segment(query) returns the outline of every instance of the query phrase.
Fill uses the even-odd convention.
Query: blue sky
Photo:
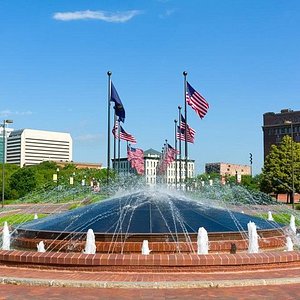
[[[113,71],[112,79],[125,107],[126,113],[125,130],[135,136],[138,142],[137,147],[161,149],[166,138],[174,145],[174,120],[177,116],[177,105],[183,105],[183,70],[188,71],[188,82],[209,101],[210,110],[202,121],[192,109],[188,107],[188,122],[197,132],[195,144],[189,147],[189,156],[196,160],[197,172],[202,174],[205,162],[224,162],[249,164],[249,152],[253,153],[254,173],[259,173],[263,164],[262,123],[262,114],[269,111],[279,112],[283,108],[300,109],[300,68],[299,61],[300,37],[300,1],[272,0],[187,0],[107,1],[69,0],[1,0],[0,7],[0,117],[14,119],[14,128],[29,128],[71,132],[74,144],[73,157],[75,161],[100,162],[106,165],[107,117],[107,70]],[[122,153],[125,154],[125,143],[122,143]]]

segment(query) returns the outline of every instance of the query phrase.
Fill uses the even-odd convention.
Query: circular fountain
[[[235,210],[219,207],[186,197],[182,194],[168,191],[146,189],[116,197],[70,211],[42,219],[37,219],[19,226],[16,230],[13,239],[14,247],[22,249],[35,249],[37,242],[43,240],[48,251],[81,252],[84,248],[87,230],[92,229],[95,235],[97,253],[129,253],[140,252],[143,240],[147,240],[152,253],[176,253],[181,252],[197,253],[197,232],[201,226],[207,231],[210,244],[210,252],[230,252],[233,242],[238,251],[245,251],[248,246],[247,226],[249,222],[255,222],[260,240],[260,249],[266,248],[271,249],[283,247],[286,240],[283,226],[273,221],[269,221],[252,215],[245,214]]]

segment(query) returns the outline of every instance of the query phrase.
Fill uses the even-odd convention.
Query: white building
[[[160,159],[161,153],[153,149],[148,150],[144,151],[144,156],[145,172],[144,174],[146,183],[150,185],[154,185],[157,183],[166,183],[169,185],[176,185],[176,170],[177,172],[177,183],[180,183],[180,170],[181,172],[181,182],[185,181],[185,159],[181,159],[181,170],[180,167],[180,162],[177,158],[177,169],[176,166],[175,161],[170,164],[164,174],[157,175],[157,167],[159,163]],[[113,168],[118,172],[124,174],[132,173],[136,173],[134,169],[131,168],[130,162],[127,161],[127,158],[120,158],[120,161],[112,159],[113,164]],[[188,178],[192,178],[195,177],[195,161],[188,159]]]
[[[56,132],[27,129],[13,131],[8,138],[7,143],[7,163],[16,164],[20,165],[20,167],[39,164],[44,161],[72,161],[72,139],[69,133]]]

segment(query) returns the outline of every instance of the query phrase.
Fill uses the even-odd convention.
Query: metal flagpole
[[[129,143],[127,140],[126,144],[127,143],[126,151],[127,161],[127,176],[129,173],[129,166],[128,155],[128,151]]]
[[[167,151],[168,149],[168,142],[166,138],[165,143],[165,152],[164,150],[165,154],[166,169],[165,172],[165,183],[168,184],[168,165],[166,161],[168,153]]]
[[[182,164],[181,147],[181,129],[180,127],[180,131],[179,148],[179,187],[181,190],[182,176]],[[178,118],[179,122],[179,125],[177,126],[181,127],[181,106],[178,106],[179,114]]]
[[[117,171],[118,169],[118,175],[120,171],[120,122],[118,119],[118,167]]]
[[[175,187],[177,190],[177,121],[175,118],[174,123],[174,128],[175,136],[174,134],[175,144],[174,142],[175,146],[175,152],[176,150],[175,159]]]
[[[113,149],[114,155],[113,166],[114,172],[116,169],[116,136],[118,136],[118,134],[119,126],[116,133],[116,128],[115,124],[116,126],[117,118],[116,113],[114,113],[114,122],[113,124],[114,128],[113,126],[114,130],[114,151]]]
[[[187,134],[187,109],[186,94],[187,90],[186,85],[187,87],[186,80],[187,72],[185,71],[183,72],[184,78],[184,103],[185,127],[185,188],[186,188],[188,176],[188,151]]]
[[[110,116],[111,98],[111,78],[112,72],[110,71],[107,72],[108,78],[108,122],[107,129],[108,127],[107,136],[107,184],[109,184],[109,180],[110,164]]]

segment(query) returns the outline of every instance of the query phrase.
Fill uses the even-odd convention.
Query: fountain
[[[86,254],[95,254],[96,252],[95,236],[93,230],[91,229],[89,229],[87,233],[86,242],[84,252]]]
[[[274,222],[269,222],[258,217],[239,212],[236,207],[220,207],[219,203],[214,203],[210,200],[199,200],[188,197],[183,193],[166,190],[149,188],[126,193],[121,196],[117,195],[109,199],[45,218],[35,220],[22,224],[15,229],[18,234],[14,234],[14,246],[22,248],[36,248],[36,239],[47,241],[48,251],[82,252],[85,248],[85,253],[94,252],[96,246],[99,253],[127,253],[140,252],[141,247],[144,240],[151,242],[152,248],[152,253],[198,252],[198,229],[202,227],[206,229],[210,244],[211,252],[221,251],[225,252],[230,251],[232,242],[234,242],[239,250],[246,250],[248,242],[245,238],[249,222],[253,221],[259,229],[259,233],[262,239],[262,247],[282,247],[285,242],[285,236],[282,225]],[[84,236],[88,229],[87,245],[90,245],[90,236],[93,245],[92,249],[84,245]],[[268,239],[273,239],[274,243],[270,243]],[[134,244],[139,243],[139,248]]]
[[[286,240],[286,251],[293,251],[293,245],[294,247],[291,237],[288,236]]]
[[[259,246],[258,243],[258,237],[256,228],[256,224],[255,223],[250,221],[248,224],[248,230],[249,240],[248,253],[258,253]]]
[[[36,212],[34,215],[34,220],[38,219],[38,216]]]
[[[8,225],[6,221],[5,220],[2,234],[2,250],[10,250],[10,241],[11,237],[9,231]]]
[[[197,271],[210,269],[226,271],[241,266],[246,269],[250,261],[253,268],[271,267],[286,262],[292,265],[299,260],[297,251],[284,252],[288,248],[286,236],[291,233],[286,219],[286,225],[266,220],[265,214],[268,209],[285,216],[291,211],[285,206],[271,202],[269,197],[248,191],[237,186],[222,185],[220,188],[217,184],[201,186],[197,190],[185,192],[156,187],[152,188],[139,187],[133,190],[127,187],[121,190],[119,182],[115,195],[108,199],[20,224],[13,227],[11,233],[11,243],[14,250],[0,253],[0,263],[4,261],[16,265],[31,264],[41,267],[80,269],[99,270],[107,271],[114,270],[127,271],[148,270],[171,271],[178,268],[182,271],[190,270]],[[40,240],[47,245],[46,253],[38,253],[34,250]],[[293,242],[297,249],[299,244],[293,236]],[[259,250],[264,255],[258,254],[258,234],[259,236]],[[276,251],[279,255],[272,255],[272,251]],[[41,242],[37,250],[42,250]]]
[[[295,235],[296,233],[296,229],[295,220],[295,216],[293,215],[291,215],[290,220],[290,228]]]
[[[197,244],[198,248],[197,250],[197,254],[208,254],[208,251],[209,247],[207,231],[206,232],[205,228],[202,227],[198,229]]]
[[[39,252],[43,252],[41,253],[46,252],[45,248],[44,243],[45,242],[41,241],[37,244],[37,251]]]
[[[151,251],[149,248],[148,240],[143,240],[142,247],[142,255],[149,255]]]
[[[274,221],[272,214],[272,212],[270,211],[268,211],[268,221]]]

